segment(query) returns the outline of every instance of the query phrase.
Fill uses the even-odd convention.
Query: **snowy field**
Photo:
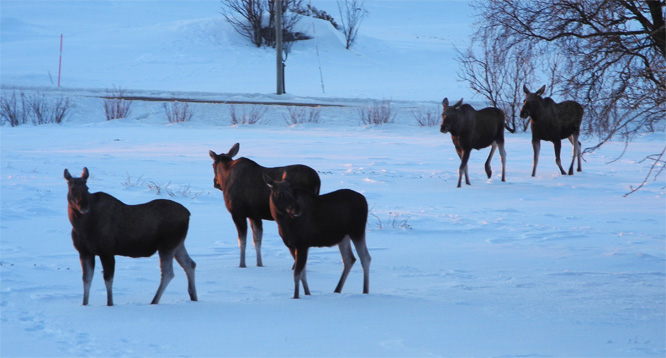
[[[325,357],[373,356],[558,357],[662,357],[666,355],[666,242],[664,177],[627,197],[622,196],[643,180],[650,164],[640,160],[663,149],[664,133],[645,134],[626,146],[619,141],[586,155],[581,174],[560,176],[549,143],[543,143],[537,177],[531,177],[532,153],[529,133],[507,134],[507,182],[486,178],[483,168],[488,149],[473,152],[468,166],[472,185],[456,189],[458,160],[449,136],[439,133],[439,126],[417,126],[414,113],[439,115],[441,98],[471,97],[464,85],[455,81],[452,44],[465,47],[471,12],[464,1],[367,1],[369,16],[361,29],[358,46],[347,52],[338,34],[323,22],[316,22],[318,39],[296,44],[287,62],[287,96],[274,96],[274,52],[246,45],[219,17],[219,1],[171,2],[137,1],[64,2],[2,1],[2,90],[68,97],[77,105],[68,121],[59,125],[1,127],[0,357],[320,356]],[[319,171],[323,193],[347,187],[365,194],[371,208],[366,235],[371,256],[370,295],[363,295],[360,263],[353,268],[342,294],[332,293],[343,267],[337,248],[311,249],[307,268],[312,295],[293,300],[292,260],[273,222],[264,222],[263,267],[254,266],[254,250],[248,246],[248,267],[241,270],[235,229],[220,192],[212,187],[213,172],[208,151],[225,152],[238,141],[241,155],[270,167],[301,162]],[[107,307],[100,262],[96,266],[89,307],[82,306],[81,268],[70,237],[63,169],[78,177],[85,165],[90,171],[90,191],[104,191],[131,205],[163,197],[183,204],[193,213],[186,245],[197,266],[198,303],[189,301],[184,273],[179,266],[159,305],[149,305],[159,282],[159,260],[117,257],[114,285],[115,307]],[[194,115],[190,123],[168,124],[161,102],[134,101],[129,118],[105,121],[102,97],[114,84],[134,95],[191,98],[216,101],[320,103],[320,123],[287,125],[291,106],[246,104],[235,107],[237,111],[266,110],[259,124],[231,126],[229,103],[191,103]],[[390,99],[396,114],[394,124],[362,126],[358,110],[382,99]],[[62,88],[54,88],[60,32],[66,37]],[[337,15],[333,1],[313,1],[314,5]],[[315,48],[319,47],[326,94],[322,92]],[[570,164],[571,145],[563,144],[563,164]],[[597,138],[583,137],[583,148],[596,144]],[[496,156],[492,168],[499,174],[500,164]]]

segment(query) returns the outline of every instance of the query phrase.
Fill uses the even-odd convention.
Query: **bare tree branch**
[[[464,52],[454,46],[457,56],[457,60],[461,66],[458,72],[458,78],[469,83],[472,90],[485,98],[491,106],[502,109],[506,115],[505,122],[505,128],[513,134],[519,126],[525,131],[528,121],[519,118],[519,113],[523,98],[522,86],[527,82],[531,82],[534,78],[534,65],[531,54],[523,48],[524,45],[510,43],[507,38],[498,34],[495,28],[483,28],[483,32],[478,31],[479,36],[475,36],[469,48]],[[554,74],[558,71],[557,66],[550,66]],[[475,49],[479,49],[480,54],[475,53]],[[555,83],[556,79],[550,82]],[[520,125],[516,124],[517,119]]]
[[[646,185],[652,175],[653,172],[659,164],[659,168],[654,175],[653,181],[656,181],[660,174],[664,171],[666,162],[662,159],[666,151],[666,145],[661,153],[652,155],[647,157],[643,159],[640,163],[644,162],[646,160],[652,160],[653,163],[643,181],[635,188],[632,186],[630,186],[630,191],[623,196],[625,197],[634,193],[639,190],[645,185]],[[666,187],[665,185],[662,189]]]
[[[521,45],[524,57],[531,57],[532,65],[540,84],[552,81],[551,85],[561,97],[576,100],[584,105],[586,114],[581,131],[599,136],[601,142],[585,151],[593,151],[619,134],[626,141],[636,135],[657,129],[663,130],[666,124],[666,28],[664,24],[664,9],[666,1],[648,0],[477,0],[472,3],[477,10],[480,21],[474,37],[492,36],[494,40],[501,39],[504,48],[493,47],[498,54]],[[514,58],[506,56],[505,66],[510,66]],[[559,60],[547,62],[557,53]],[[492,69],[500,75],[502,70]],[[479,58],[482,62],[489,63],[486,59]],[[462,62],[462,68],[470,65]]]

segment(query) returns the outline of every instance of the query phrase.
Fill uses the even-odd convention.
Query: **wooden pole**
[[[61,73],[62,59],[63,41],[63,34],[61,34],[60,39],[60,48],[59,63],[58,76],[58,80],[57,84],[59,88],[60,87],[61,81]]]
[[[275,25],[276,47],[277,56],[276,57],[277,83],[277,94],[280,95],[285,92],[284,85],[284,65],[282,55],[283,50],[282,27],[282,0],[274,0],[275,6]]]

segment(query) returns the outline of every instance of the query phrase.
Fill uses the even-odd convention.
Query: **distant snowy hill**
[[[61,86],[69,88],[109,88],[115,85],[134,90],[195,91],[226,93],[273,93],[275,86],[275,54],[272,48],[256,48],[232,29],[220,16],[220,1],[171,1],[164,3],[153,1],[104,1],[91,2],[61,1],[38,2],[28,1],[2,1],[2,52],[1,77],[3,86],[51,86],[57,82],[60,33],[64,35]],[[357,43],[349,50],[345,50],[342,34],[325,21],[304,17],[299,24],[300,29],[314,39],[295,43],[286,63],[286,87],[288,93],[301,96],[339,97],[407,100],[437,100],[445,96],[471,98],[463,83],[456,82],[457,65],[454,60],[453,43],[465,48],[471,20],[467,1],[367,1],[368,16],[361,25]],[[312,5],[324,9],[335,17],[339,14],[334,1],[313,1]]]

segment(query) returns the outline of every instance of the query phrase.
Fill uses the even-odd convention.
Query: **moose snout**
[[[80,213],[81,214],[87,214],[90,210],[90,208],[87,202],[84,202],[81,201],[77,202],[71,203],[73,209]]]
[[[290,207],[286,209],[286,210],[290,217],[295,218],[296,218],[302,215],[302,211],[300,208],[291,206],[293,207]]]
[[[524,119],[528,117],[529,115],[528,111],[524,108],[522,108],[520,112],[520,118]]]
[[[215,178],[213,179],[214,185],[213,184],[214,188],[219,189],[220,189],[220,187],[216,179]]]
[[[440,132],[445,134],[448,133],[448,129],[446,125],[442,124],[440,128]]]

